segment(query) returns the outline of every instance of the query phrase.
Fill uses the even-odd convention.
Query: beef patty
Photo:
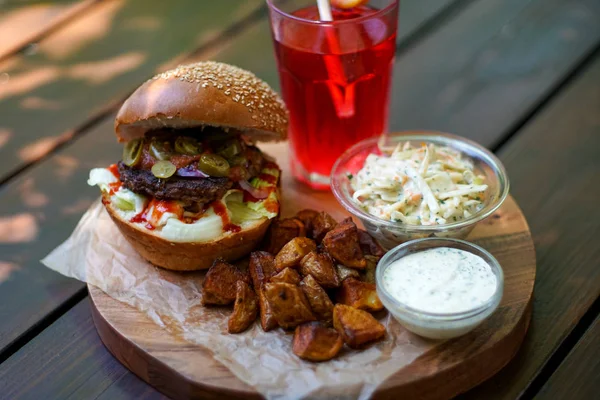
[[[150,171],[139,169],[134,169],[127,166],[122,162],[118,162],[118,167],[120,178],[126,188],[136,193],[154,197],[160,200],[179,200],[187,202],[193,202],[208,203],[214,200],[219,199],[232,187],[233,182],[226,178],[209,177],[207,178],[186,178],[175,176],[165,179],[156,178]]]

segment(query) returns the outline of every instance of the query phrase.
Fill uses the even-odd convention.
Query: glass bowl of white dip
[[[462,137],[446,133],[427,131],[412,131],[395,133],[362,141],[351,147],[338,159],[333,167],[331,177],[331,189],[338,202],[348,211],[359,219],[365,228],[384,248],[389,249],[408,240],[430,237],[444,237],[464,239],[478,223],[492,215],[503,203],[509,192],[509,181],[504,167],[496,156],[479,144]],[[456,218],[452,217],[423,223],[411,223],[403,215],[404,221],[391,218],[384,218],[372,212],[380,206],[374,206],[370,210],[354,198],[356,191],[353,186],[357,182],[356,178],[366,166],[366,161],[375,155],[381,158],[389,157],[390,149],[397,145],[407,143],[415,147],[426,145],[441,148],[448,148],[460,155],[464,161],[472,165],[474,172],[486,187],[483,198],[477,209]],[[445,200],[436,198],[440,208],[447,208],[449,203],[444,204]],[[401,171],[397,175],[388,178],[397,180],[406,179]],[[427,205],[416,209],[430,209],[423,196],[421,201]],[[402,191],[406,191],[403,184],[397,196],[401,199]],[[379,174],[373,174],[375,180],[381,180]],[[381,207],[395,206],[390,204],[393,200]]]
[[[408,330],[420,336],[433,339],[448,339],[464,335],[475,328],[495,311],[503,297],[504,279],[502,269],[498,262],[489,252],[474,244],[459,239],[425,238],[404,243],[387,252],[378,264],[376,274],[376,284],[378,296],[388,311]]]

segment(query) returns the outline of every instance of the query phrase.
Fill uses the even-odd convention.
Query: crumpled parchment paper
[[[158,325],[182,336],[189,341],[205,347],[238,378],[255,388],[268,399],[298,399],[316,396],[365,399],[388,377],[410,363],[434,345],[407,332],[388,314],[381,320],[387,327],[386,338],[362,351],[356,351],[345,348],[336,359],[321,363],[311,363],[300,360],[291,351],[292,336],[279,329],[265,333],[258,322],[244,334],[227,334],[227,319],[232,309],[223,307],[209,308],[201,306],[201,286],[204,272],[182,273],[167,271],[154,266],[142,259],[123,237],[98,200],[84,215],[72,235],[41,262],[48,267],[64,275],[95,285],[112,297],[144,312]]]

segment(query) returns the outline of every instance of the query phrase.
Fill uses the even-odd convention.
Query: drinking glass
[[[267,0],[282,93],[290,113],[289,139],[291,148],[291,167],[295,177],[317,189],[329,188],[331,168],[336,160],[347,148],[364,139],[386,133],[389,104],[391,77],[394,58],[399,4],[398,0],[371,0],[368,4],[347,10],[332,9],[333,21],[320,21],[316,0]]]

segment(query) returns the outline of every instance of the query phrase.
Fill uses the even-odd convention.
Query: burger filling
[[[91,171],[88,184],[99,186],[104,194],[103,201],[110,202],[120,217],[149,230],[171,241],[210,241],[224,234],[239,231],[263,218],[274,218],[279,212],[277,189],[280,171],[276,164],[266,159],[259,149],[241,135],[228,133],[215,128],[171,131],[165,130],[149,132],[144,138],[125,143],[122,161],[107,168],[96,168]]]

